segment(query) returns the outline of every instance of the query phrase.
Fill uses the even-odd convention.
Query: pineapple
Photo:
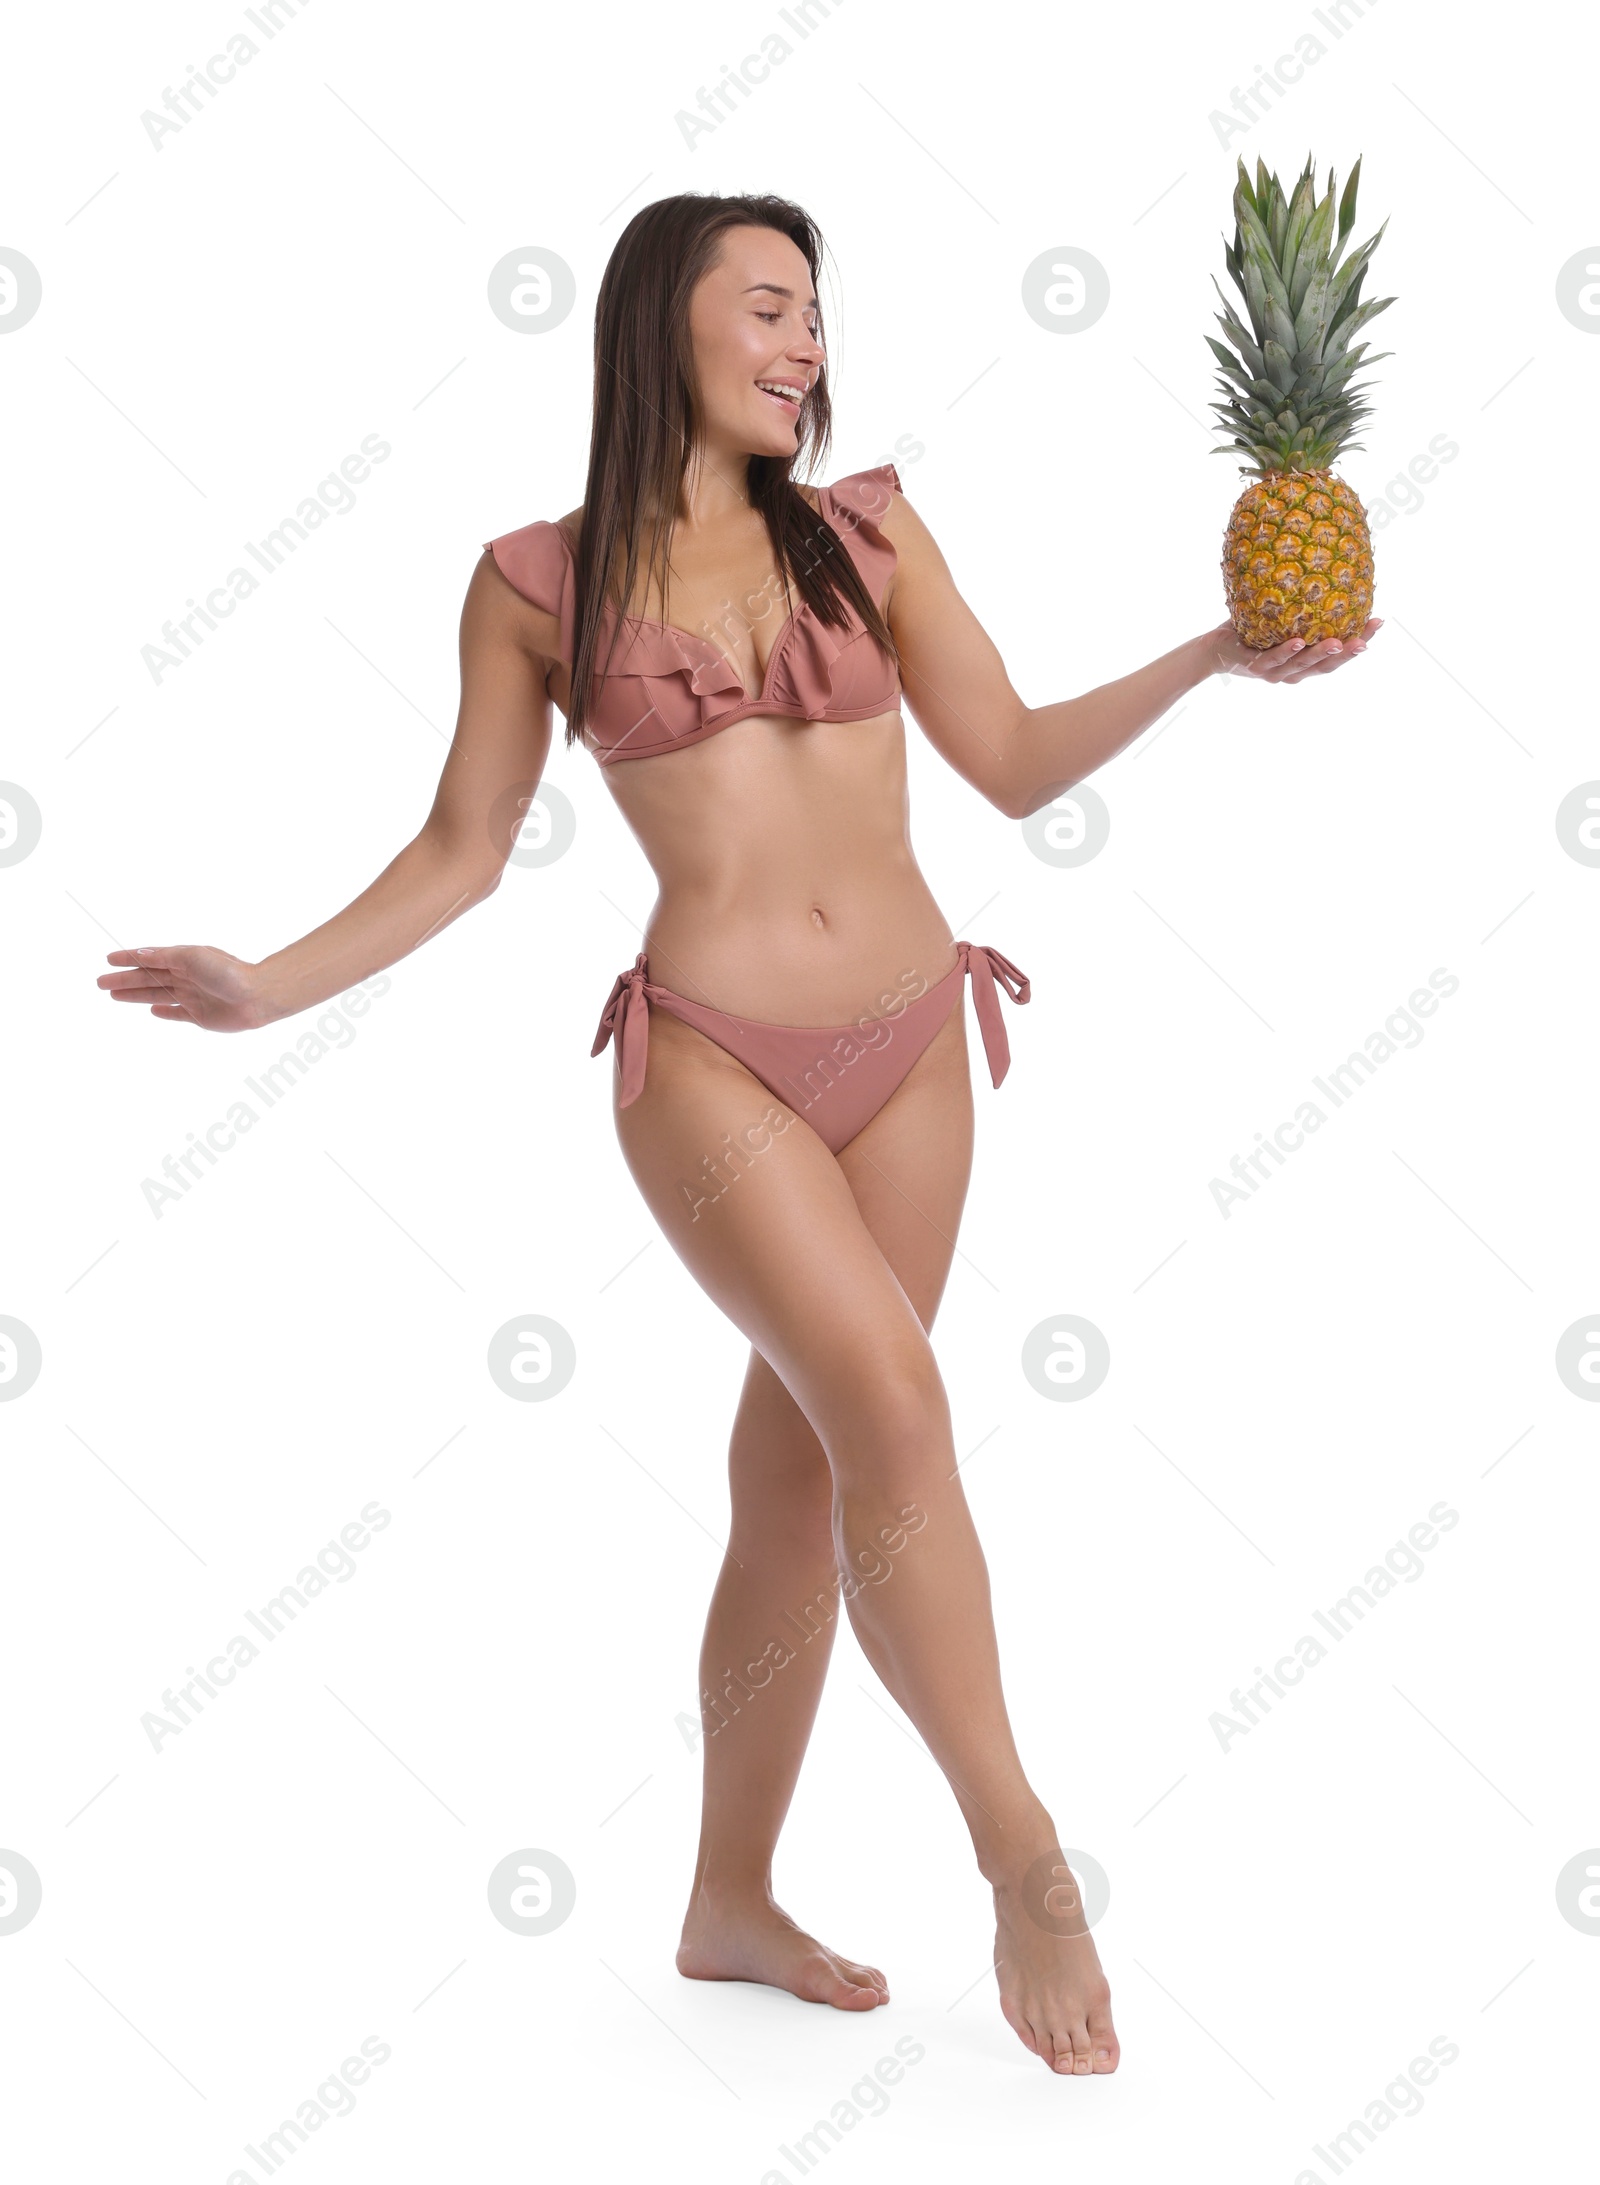
[[[1359,366],[1380,361],[1351,339],[1394,298],[1360,302],[1362,279],[1384,228],[1339,264],[1355,215],[1359,157],[1335,209],[1335,177],[1330,169],[1326,195],[1318,202],[1310,156],[1290,198],[1260,160],[1253,191],[1241,158],[1234,198],[1236,229],[1226,266],[1246,305],[1248,333],[1218,284],[1226,343],[1206,336],[1221,370],[1218,431],[1231,436],[1215,453],[1249,458],[1239,466],[1251,480],[1232,511],[1221,562],[1232,625],[1244,644],[1263,651],[1297,635],[1307,643],[1360,633],[1371,610],[1374,565],[1365,509],[1332,467],[1368,410],[1352,377]]]

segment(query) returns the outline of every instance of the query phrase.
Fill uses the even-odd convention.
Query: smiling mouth
[[[797,388],[782,387],[774,383],[758,383],[759,390],[776,403],[792,418],[797,415],[803,400],[803,391]]]

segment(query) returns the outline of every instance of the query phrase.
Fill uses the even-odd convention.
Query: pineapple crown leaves
[[[1382,361],[1351,341],[1393,298],[1361,301],[1367,267],[1388,223],[1346,257],[1345,247],[1354,226],[1361,161],[1358,157],[1340,195],[1331,168],[1323,197],[1317,197],[1313,159],[1309,156],[1291,194],[1259,159],[1253,185],[1241,158],[1233,201],[1235,232],[1224,253],[1228,272],[1243,302],[1248,331],[1221,285],[1215,284],[1224,307],[1217,319],[1226,341],[1206,336],[1219,368],[1219,430],[1232,436],[1214,453],[1249,455],[1245,469],[1326,469],[1345,447],[1359,446],[1349,436],[1370,409],[1355,398],[1367,391],[1351,382],[1358,365]]]

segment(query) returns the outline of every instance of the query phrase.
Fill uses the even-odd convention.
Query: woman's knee
[[[729,1465],[732,1535],[729,1543],[743,1556],[738,1540],[750,1545],[780,1540],[784,1553],[825,1560],[831,1534],[834,1481],[828,1460],[814,1433],[768,1436],[745,1425],[736,1427],[730,1445]]]
[[[776,1534],[786,1554],[826,1564],[831,1552],[832,1476],[825,1451],[809,1420],[766,1360],[754,1348],[729,1440],[729,1477],[734,1535],[746,1545],[734,1549],[743,1560],[747,1546],[769,1545]]]
[[[950,1421],[947,1397],[930,1349],[889,1358],[867,1358],[862,1371],[848,1377],[843,1395],[820,1430],[837,1492],[847,1499],[865,1494],[891,1501],[926,1489],[932,1479],[949,1471]]]

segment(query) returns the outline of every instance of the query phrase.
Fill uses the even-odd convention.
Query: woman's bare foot
[[[750,1981],[775,1986],[805,2000],[847,2010],[869,2010],[889,2000],[885,1976],[876,1969],[843,1958],[800,1929],[766,1894],[710,1896],[703,1888],[697,1891],[686,1918],[676,1961],[679,1972],[688,1978]]]
[[[997,1925],[995,1960],[1003,2014],[1022,2042],[1053,2070],[1078,2076],[1115,2071],[1121,2052],[1112,2022],[1109,1988],[1083,1914],[1080,1892],[1059,1849],[1052,1846],[1013,1881],[994,1882]]]

